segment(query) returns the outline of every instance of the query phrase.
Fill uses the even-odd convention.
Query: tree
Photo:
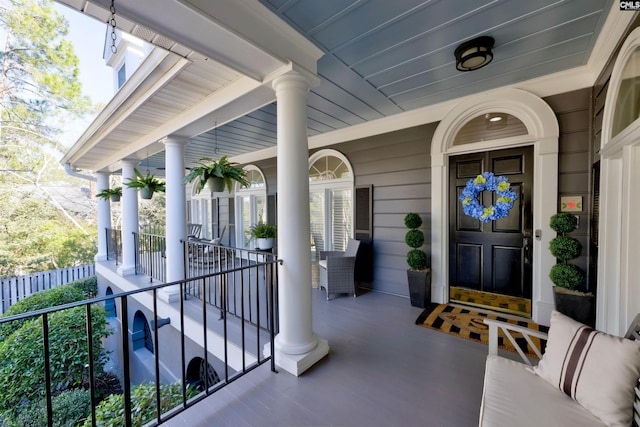
[[[4,208],[0,212],[0,274],[19,274],[38,270],[46,266],[53,268],[78,264],[73,260],[67,259],[70,251],[95,252],[95,232],[88,227],[82,215],[70,213],[54,198],[46,186],[72,180],[64,173],[56,158],[65,150],[57,141],[63,131],[62,125],[70,119],[85,116],[94,108],[87,97],[83,96],[79,79],[79,62],[73,51],[73,45],[65,38],[69,29],[66,19],[54,9],[52,0],[0,0],[0,192]],[[81,183],[76,178],[73,187],[81,187]]]

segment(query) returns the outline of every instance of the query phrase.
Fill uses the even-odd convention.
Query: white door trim
[[[640,270],[637,255],[640,251],[640,230],[637,213],[640,208],[640,203],[637,193],[640,182],[640,120],[637,119],[616,135],[612,136],[615,110],[621,82],[634,75],[623,75],[625,66],[633,54],[640,46],[640,28],[636,28],[626,39],[614,64],[606,96],[603,118],[601,147],[599,240],[598,263],[598,290],[596,300],[596,327],[600,330],[617,335],[623,335],[634,317],[640,310],[640,295],[638,281]]]
[[[431,145],[432,203],[431,222],[432,298],[434,302],[445,303],[449,300],[448,268],[449,264],[448,235],[449,216],[448,207],[448,158],[452,155],[532,145],[534,149],[534,187],[532,196],[534,234],[541,236],[533,241],[532,317],[534,321],[548,325],[553,304],[552,284],[548,276],[550,268],[556,262],[548,250],[550,240],[555,236],[549,226],[549,218],[557,212],[558,172],[558,145],[559,129],[557,119],[552,109],[540,98],[526,91],[515,89],[501,89],[484,93],[466,99],[455,107],[445,116],[436,129]],[[521,120],[528,130],[528,135],[454,146],[453,142],[457,133],[469,120],[488,112],[502,112],[510,114]]]

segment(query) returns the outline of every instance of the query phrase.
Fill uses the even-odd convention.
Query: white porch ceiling
[[[276,107],[268,85],[269,75],[286,67],[288,59],[296,59],[312,72],[311,59],[322,56],[316,64],[321,83],[310,91],[308,106],[308,131],[312,141],[339,142],[352,129],[363,129],[370,123],[398,121],[410,116],[415,124],[439,120],[437,114],[429,116],[429,109],[472,94],[504,86],[520,87],[544,96],[591,85],[636,12],[619,11],[614,0],[534,1],[510,0],[398,0],[233,0],[141,0],[133,2],[115,2],[124,20],[121,27],[189,60],[164,87],[135,109],[109,136],[122,145],[118,149],[101,142],[111,154],[96,151],[110,162],[132,150],[152,166],[164,166],[163,148],[152,140],[181,112],[210,108],[209,114],[201,113],[198,124],[183,123],[175,130],[192,139],[187,148],[187,165],[203,156],[226,155],[243,159],[250,153],[273,149],[276,143]],[[491,36],[496,40],[493,62],[480,70],[464,73],[456,71],[453,52],[461,42],[483,35]],[[107,0],[57,0],[106,22],[109,16]],[[235,83],[245,88],[238,100],[219,105],[206,99]],[[73,166],[94,170],[98,163],[87,153],[72,159]],[[223,35],[239,49],[221,48],[213,34]],[[210,131],[216,121],[220,126],[216,132]],[[99,135],[87,138],[98,143]],[[304,56],[309,47],[314,51]]]

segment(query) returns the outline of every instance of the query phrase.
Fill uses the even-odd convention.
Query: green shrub
[[[88,390],[80,389],[73,389],[62,393],[52,398],[53,424],[54,427],[74,427],[83,424],[90,414],[91,408],[90,394]],[[18,427],[35,427],[47,425],[46,399],[42,398],[21,410],[19,414],[14,418],[3,420],[8,425]]]
[[[578,266],[571,264],[556,264],[551,268],[549,276],[552,282],[557,286],[569,289],[574,289],[583,283],[585,276],[583,270]]]
[[[8,309],[1,317],[6,317],[71,303],[88,299],[93,298],[97,296],[97,276],[91,276],[91,277],[80,279],[58,287],[38,292],[27,297],[19,301]],[[22,326],[26,319],[0,324],[0,341]]]
[[[97,297],[97,278],[95,275],[83,279],[79,279],[75,281],[71,282],[63,286],[68,286],[73,287],[82,291],[84,295],[85,299],[89,299]]]
[[[574,259],[580,256],[582,250],[582,246],[580,242],[576,239],[571,237],[565,236],[558,236],[550,241],[550,251],[554,257],[561,261],[566,261]]]
[[[563,234],[571,232],[575,230],[577,225],[577,216],[567,213],[557,213],[552,216],[550,220],[550,227],[559,234]]]
[[[15,418],[25,404],[36,401],[44,396],[44,355],[41,318],[26,321],[27,322],[0,344],[0,388],[2,395],[0,402],[0,412],[7,416]],[[85,367],[88,363],[88,351],[86,339],[86,314],[84,306],[53,313],[48,316],[50,365],[51,373],[51,385],[53,394],[82,385],[83,377],[88,374]],[[101,372],[105,362],[102,344],[102,340],[108,336],[106,314],[102,307],[92,306],[93,349],[96,356],[95,365],[95,372]]]
[[[20,314],[32,312],[38,310],[66,304],[84,300],[85,298],[82,291],[73,286],[64,285],[59,287],[38,292],[27,297],[19,301],[8,309],[1,317],[7,317]],[[0,339],[4,337],[5,339],[12,333],[20,328],[28,319],[22,319],[0,324]]]
[[[131,397],[132,421],[132,426],[142,426],[157,417],[156,410],[156,391],[155,384],[141,384],[132,387]],[[104,427],[119,427],[124,425],[124,396],[120,394],[113,394],[101,402],[96,409],[96,421],[99,426]],[[182,386],[179,382],[172,384],[165,384],[160,386],[161,404],[161,409],[163,413],[182,404]],[[187,400],[197,395],[198,391],[191,386],[187,386]],[[91,427],[91,420],[90,418],[85,421],[84,427]]]

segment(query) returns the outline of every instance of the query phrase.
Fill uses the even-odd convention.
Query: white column
[[[126,184],[130,178],[135,178],[134,167],[139,163],[135,160],[125,159],[122,163],[123,193],[121,200],[122,218],[122,225],[121,229],[122,239],[122,263],[118,269],[118,273],[123,276],[135,275],[135,259],[136,255],[135,250],[134,233],[139,232],[138,215],[138,193],[136,189],[127,187]]]
[[[111,227],[111,216],[110,203],[109,199],[98,198],[97,205],[97,217],[98,247],[97,253],[95,256],[95,262],[107,261],[107,242],[106,229]],[[104,190],[109,188],[109,180],[110,174],[98,171],[97,176],[97,192]]]
[[[184,279],[184,272],[183,247],[181,240],[186,239],[186,201],[185,186],[183,182],[185,171],[184,151],[187,139],[167,138],[164,142],[165,146],[166,188],[166,281],[171,282]],[[167,302],[174,302],[179,300],[179,286],[164,287],[159,294],[160,298]]]
[[[276,363],[283,369],[295,375],[299,375],[329,353],[328,341],[317,338],[312,329],[311,296],[311,262],[309,241],[310,227],[307,116],[307,95],[312,81],[297,72],[291,72],[274,80],[273,87],[276,91],[277,107],[277,125],[278,221],[278,257],[283,260],[283,265],[279,267],[278,286],[280,330],[276,338]]]

